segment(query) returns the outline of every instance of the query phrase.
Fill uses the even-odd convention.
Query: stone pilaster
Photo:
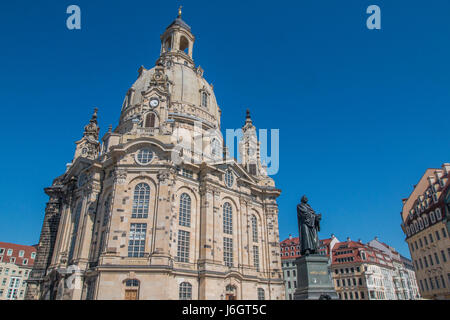
[[[47,269],[51,262],[52,257],[59,224],[61,203],[60,192],[61,191],[59,186],[53,186],[45,189],[45,192],[49,195],[50,199],[46,206],[44,220],[42,228],[35,261],[32,271],[28,280],[27,290],[25,296],[25,300],[37,300],[41,298],[41,289],[40,287],[46,274]]]

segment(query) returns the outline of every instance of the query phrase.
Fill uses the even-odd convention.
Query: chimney
[[[362,240],[360,239],[358,239],[358,243],[362,244]]]
[[[375,236],[375,240],[378,241],[378,236]]]
[[[292,234],[289,234],[289,240],[292,240]]]
[[[351,241],[350,237],[347,237],[347,242],[350,242]]]
[[[335,235],[333,234],[331,234],[331,238],[334,239],[335,237]]]

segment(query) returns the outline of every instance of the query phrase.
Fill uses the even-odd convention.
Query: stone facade
[[[27,299],[202,299],[285,299],[279,251],[278,208],[276,200],[280,192],[261,164],[256,130],[248,113],[242,130],[243,134],[238,147],[243,155],[239,164],[223,146],[220,120],[221,110],[217,104],[212,85],[203,78],[203,68],[195,66],[192,56],[195,38],[180,14],[161,36],[161,53],[153,69],[140,68],[138,78],[125,96],[118,126],[105,134],[100,144],[96,110],[84,132],[83,138],[76,142],[75,156],[65,172],[46,191],[51,198],[46,210],[35,267],[32,276],[33,285],[27,293]]]

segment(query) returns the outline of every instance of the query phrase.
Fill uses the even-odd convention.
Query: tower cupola
[[[194,35],[191,32],[191,27],[187,23],[182,20],[182,8],[180,5],[177,18],[169,25],[161,36],[161,55],[160,60],[172,60],[175,62],[181,63],[189,66],[194,67],[193,54],[193,46],[195,39]]]

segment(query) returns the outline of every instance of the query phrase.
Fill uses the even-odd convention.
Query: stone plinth
[[[337,300],[339,299],[335,290],[330,276],[328,270],[328,257],[320,255],[308,255],[296,259],[297,269],[297,288],[294,294],[294,300],[315,300],[324,299]]]

